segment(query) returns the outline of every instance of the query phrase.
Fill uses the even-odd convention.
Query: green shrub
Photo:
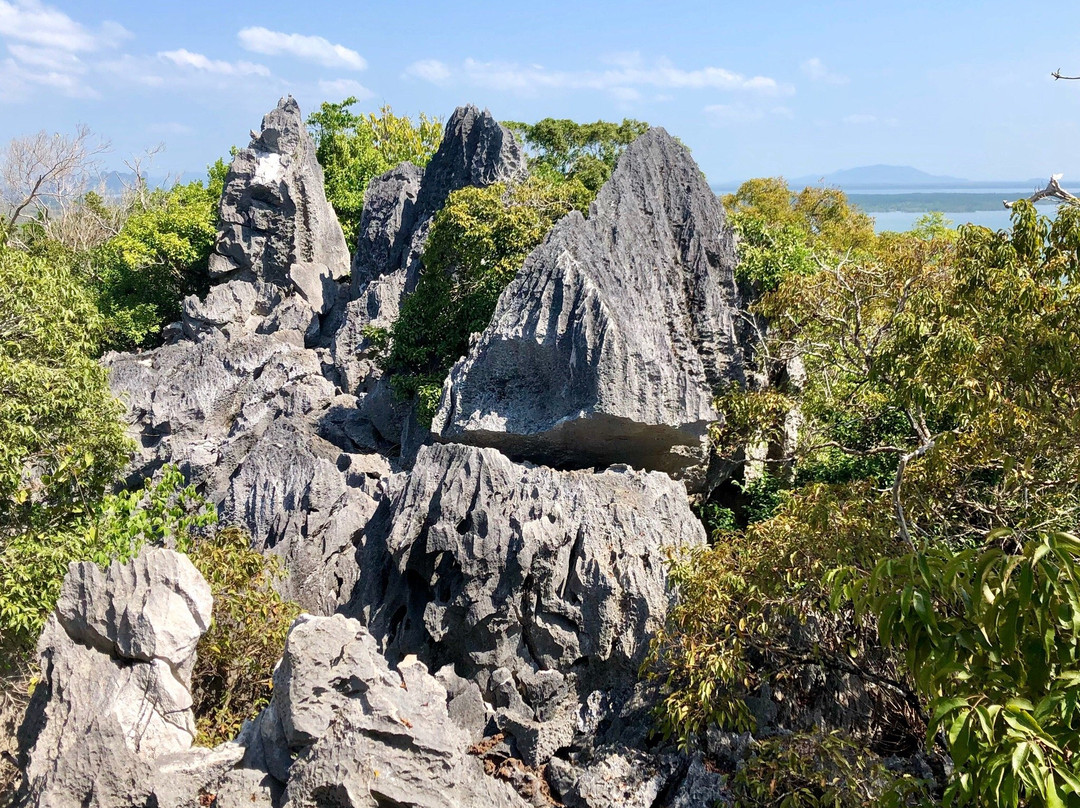
[[[300,611],[297,605],[282,598],[273,586],[284,575],[279,560],[251,548],[249,535],[237,528],[222,528],[205,537],[185,539],[180,545],[210,584],[214,599],[212,625],[198,642],[192,684],[199,745],[213,746],[235,737],[244,721],[253,718],[269,701],[272,689],[272,672],[283,652],[289,627]]]
[[[860,503],[847,488],[814,485],[786,496],[770,517],[741,529],[715,533],[713,546],[671,558],[668,581],[678,596],[664,624],[653,639],[643,673],[663,688],[656,715],[658,733],[690,749],[711,725],[734,731],[755,730],[754,719],[745,699],[762,692],[763,686],[789,700],[797,699],[801,671],[811,666],[841,674],[855,674],[869,681],[901,679],[890,659],[879,652],[871,627],[847,614],[830,616],[827,590],[821,584],[827,572],[843,564],[863,570],[896,543],[888,519],[874,514],[875,496],[866,488],[869,504]],[[894,687],[875,696],[875,704],[891,706],[897,692]],[[813,642],[807,642],[808,633],[792,631],[812,620],[815,626]]]
[[[406,161],[423,168],[437,150],[442,138],[442,120],[421,114],[415,124],[409,117],[395,115],[387,104],[379,112],[357,115],[349,109],[359,101],[353,96],[339,103],[323,103],[318,111],[310,115],[307,123],[316,143],[316,156],[324,171],[327,198],[336,212],[351,250],[355,247],[366,189],[370,180]]]
[[[109,391],[105,370],[94,360],[102,335],[102,322],[92,298],[67,266],[0,246],[0,543],[19,533],[43,533],[59,529],[73,517],[88,512],[127,461],[131,446],[120,418],[122,408]]]
[[[104,567],[114,560],[127,561],[144,544],[174,543],[194,530],[206,527],[216,518],[213,510],[191,488],[185,486],[182,473],[168,466],[157,483],[148,482],[144,489],[107,495],[57,528],[38,531],[31,530],[7,536],[0,547],[0,649],[10,665],[30,655],[46,619],[55,606],[69,564],[78,561],[92,561]]]
[[[415,292],[404,299],[400,313],[382,344],[389,343],[378,361],[392,376],[392,384],[400,396],[419,398],[421,417],[430,423],[439,399],[443,379],[454,362],[467,353],[470,334],[484,330],[494,312],[498,297],[528,256],[560,218],[573,209],[583,210],[591,194],[577,181],[553,183],[533,177],[512,188],[500,183],[483,188],[469,187],[453,192],[442,210],[435,216],[423,256],[423,271]]]
[[[930,785],[909,775],[890,772],[879,758],[838,732],[816,732],[775,737],[753,743],[748,757],[738,768],[732,784],[732,796],[736,808],[896,808],[930,805]]]
[[[162,326],[180,319],[181,300],[190,293],[205,297],[209,288],[208,262],[217,234],[217,211],[227,167],[219,160],[210,169],[208,183],[195,182],[149,193],[130,211],[118,234],[91,252],[87,258],[90,285],[97,293],[106,331],[105,348],[126,351],[159,345]]]
[[[927,732],[927,745],[943,742],[956,766],[945,793],[945,805],[1048,806],[1080,805],[1080,539],[1071,534],[1050,534],[1018,544],[1015,534],[997,530],[984,546],[955,551],[941,545],[880,561],[868,575],[846,570],[835,575],[834,603],[850,597],[859,612],[877,619],[881,642],[901,652],[932,717]]]

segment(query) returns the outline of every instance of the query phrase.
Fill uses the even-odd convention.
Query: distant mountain
[[[1045,186],[1047,178],[1038,178],[1019,180],[975,181],[944,175],[936,175],[908,166],[878,164],[839,170],[825,174],[787,178],[788,185],[794,189],[812,186],[836,187],[849,192],[870,190],[879,191],[902,189],[912,191],[1008,188],[1013,189],[1040,188]],[[735,190],[741,182],[737,181],[718,184],[713,188],[719,192]]]
[[[811,185],[821,185],[844,188],[873,187],[914,187],[970,184],[968,180],[944,175],[933,175],[910,166],[900,166],[879,164],[835,171],[826,175],[796,177],[789,180],[789,185],[796,187]]]

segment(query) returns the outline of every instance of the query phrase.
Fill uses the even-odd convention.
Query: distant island
[[[795,190],[808,186],[834,187],[844,191],[852,203],[869,213],[941,211],[947,213],[964,213],[1001,210],[1003,200],[1024,197],[1045,186],[1047,177],[1018,180],[974,181],[957,177],[932,174],[910,166],[878,164],[838,170],[827,174],[802,176],[789,179],[787,184]],[[713,186],[716,193],[729,193],[738,188],[739,182],[726,182]],[[1054,204],[1051,199],[1044,204]]]

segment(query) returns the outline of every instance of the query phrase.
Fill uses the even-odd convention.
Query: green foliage
[[[120,420],[121,408],[109,392],[105,371],[94,360],[102,333],[101,319],[92,299],[67,266],[0,247],[0,541],[17,532],[46,531],[89,509],[126,461],[131,448]]]
[[[643,670],[648,678],[662,683],[664,695],[656,714],[659,734],[689,749],[710,725],[734,731],[754,730],[754,720],[744,700],[767,684],[775,694],[798,690],[802,670],[811,665],[849,673],[857,656],[863,669],[877,676],[895,678],[891,663],[874,652],[872,632],[846,614],[830,619],[822,577],[840,564],[861,568],[873,561],[884,547],[896,546],[885,526],[871,524],[861,510],[844,501],[845,490],[817,485],[784,497],[770,518],[750,524],[746,529],[724,530],[713,535],[713,546],[671,558],[668,576],[678,598],[652,644]],[[792,640],[792,626],[804,624],[812,614],[816,624],[812,642]]]
[[[733,781],[732,795],[736,808],[896,808],[929,804],[929,785],[910,776],[889,771],[878,757],[867,752],[858,744],[838,733],[815,732],[776,737],[753,743],[750,756],[739,768]]]
[[[815,247],[812,273],[785,273],[753,306],[762,328],[761,375],[774,379],[795,359],[805,364],[806,383],[771,391],[726,390],[717,404],[727,421],[715,430],[717,450],[734,461],[746,445],[779,445],[786,417],[796,408],[803,426],[789,463],[795,467],[774,511],[741,529],[720,531],[714,547],[676,565],[671,573],[680,597],[654,647],[651,672],[666,684],[659,728],[687,745],[712,722],[740,729],[747,720],[743,700],[765,682],[782,695],[786,664],[806,655],[790,626],[818,626],[812,649],[817,665],[888,682],[907,704],[882,702],[871,709],[871,722],[888,710],[915,709],[929,724],[929,742],[945,746],[957,768],[947,785],[946,804],[1079,805],[1075,706],[1080,700],[1076,655],[1080,608],[1077,560],[1080,541],[1065,533],[1080,511],[1080,326],[1072,315],[1080,288],[1080,208],[1063,207],[1053,222],[1018,203],[1010,232],[965,226],[956,235],[934,219],[906,234],[889,234],[860,245],[833,233],[829,253]],[[794,206],[781,185],[759,187],[758,203],[783,222]],[[836,612],[824,613],[829,594]]]
[[[88,258],[90,283],[97,292],[106,330],[106,349],[130,350],[159,344],[161,327],[179,319],[181,299],[190,294],[205,296],[209,288],[208,261],[216,237],[218,204],[227,167],[219,160],[210,169],[209,183],[195,182],[148,194],[136,204],[117,235],[92,252]]]
[[[249,535],[235,528],[224,528],[202,538],[187,538],[179,544],[210,584],[214,599],[213,622],[198,643],[192,685],[199,745],[213,746],[235,737],[244,721],[252,718],[270,701],[273,669],[283,652],[288,629],[301,611],[296,604],[283,599],[273,586],[284,574],[279,560],[251,548]]]
[[[175,542],[195,530],[213,522],[215,514],[190,487],[185,487],[183,476],[174,468],[166,468],[159,481],[140,491],[126,491],[107,495],[64,522],[7,536],[0,547],[0,649],[15,657],[25,657],[31,652],[47,616],[55,606],[69,563],[90,560],[104,567],[114,560],[128,560],[145,543],[157,544]]]
[[[732,223],[740,235],[738,279],[760,293],[775,290],[785,278],[809,275],[816,271],[819,259],[871,248],[875,240],[872,220],[849,205],[843,192],[836,189],[809,187],[798,193],[790,190],[782,178],[750,179],[723,200]]]
[[[415,125],[409,117],[395,115],[387,104],[377,113],[357,114],[349,109],[357,103],[356,97],[350,97],[339,103],[323,103],[319,110],[309,116],[308,125],[316,144],[316,155],[324,171],[327,198],[334,208],[350,246],[355,245],[368,181],[406,161],[421,167],[425,166],[442,141],[442,120],[421,114]]]
[[[535,177],[511,188],[501,182],[484,188],[468,187],[452,193],[443,209],[435,216],[423,256],[424,269],[415,291],[403,301],[400,314],[385,340],[376,332],[385,348],[379,360],[383,368],[393,374],[394,389],[404,397],[419,396],[422,417],[430,422],[438,402],[442,381],[452,364],[468,351],[469,334],[485,329],[493,313],[499,296],[532,250],[542,241],[554,224],[572,209],[582,210],[588,203],[588,192],[577,181],[554,183]]]
[[[530,171],[550,181],[561,179],[577,180],[594,196],[610,176],[623,150],[637,137],[649,129],[648,123],[626,118],[619,124],[603,121],[587,124],[581,124],[568,119],[547,118],[530,125],[518,122],[505,123],[525,144],[530,151]]]
[[[858,610],[877,619],[881,641],[900,651],[932,715],[926,742],[931,745],[940,738],[946,745],[956,768],[945,794],[945,805],[1053,806],[1080,805],[1080,539],[1070,533],[1046,534],[1018,546],[1014,535],[1005,530],[994,532],[984,546],[956,551],[940,546],[880,561],[869,575],[837,573],[834,600],[850,596]]]

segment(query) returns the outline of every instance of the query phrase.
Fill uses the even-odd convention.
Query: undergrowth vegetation
[[[913,754],[921,744],[932,762],[947,755],[956,769],[938,768],[936,792],[947,805],[1051,806],[1080,804],[1076,706],[1080,697],[1075,655],[1080,624],[1080,540],[1076,539],[1080,434],[1080,328],[1072,314],[1080,287],[1080,208],[1064,206],[1052,222],[1019,202],[1009,232],[968,226],[953,234],[932,218],[910,233],[874,235],[836,192],[790,193],[780,181],[754,181],[726,200],[742,235],[742,280],[759,338],[754,350],[760,382],[719,392],[717,407],[726,416],[713,433],[717,452],[742,468],[741,478],[698,507],[712,529],[712,546],[671,566],[679,600],[654,644],[646,672],[664,686],[657,728],[689,749],[709,727],[757,732],[766,746],[736,776],[740,804],[860,805],[884,799],[867,785],[880,778],[841,754],[834,762],[839,779],[824,784],[816,764],[805,778],[790,778],[816,751],[791,752],[795,733],[816,731],[807,721],[842,732],[868,755]]]

